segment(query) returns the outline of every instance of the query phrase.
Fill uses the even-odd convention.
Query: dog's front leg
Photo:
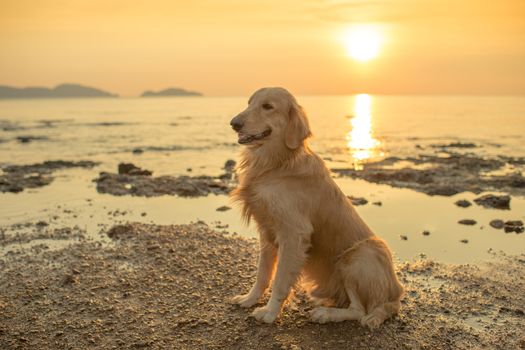
[[[257,303],[269,286],[275,263],[277,252],[276,246],[272,243],[266,240],[264,236],[261,234],[260,243],[260,249],[258,267],[256,280],[250,291],[246,294],[234,296],[231,300],[232,303],[240,305],[242,307],[250,307]]]
[[[299,239],[295,242],[290,239],[279,243],[278,254],[278,259],[276,272],[272,287],[271,297],[266,305],[255,309],[251,315],[258,320],[267,323],[273,323],[279,314],[282,306],[287,298],[291,288],[298,278],[306,259],[306,252],[309,244]]]

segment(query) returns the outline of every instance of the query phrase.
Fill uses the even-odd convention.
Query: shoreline
[[[2,218],[0,229],[7,235],[23,233],[19,227],[26,227],[29,232],[36,222],[43,221],[49,223],[49,228],[73,227],[78,226],[87,231],[87,237],[99,240],[97,234],[101,227],[131,221],[164,225],[203,220],[219,229],[237,233],[245,237],[258,237],[254,226],[245,226],[240,218],[239,209],[231,203],[226,193],[237,184],[232,172],[233,161],[223,163],[217,175],[207,176],[196,171],[182,176],[147,175],[152,171],[129,164],[123,164],[118,174],[101,172],[108,165],[93,165],[87,161],[57,161],[25,166],[13,166],[6,169],[15,169],[16,179],[45,179],[52,182],[42,187],[28,189],[21,192],[1,194],[7,204],[0,211]],[[394,187],[389,184],[378,184],[361,179],[341,176],[333,178],[347,196],[352,197],[358,211],[374,232],[385,239],[398,256],[404,259],[411,259],[422,254],[441,262],[458,263],[473,263],[486,260],[492,251],[502,251],[510,255],[523,253],[523,229],[525,198],[518,195],[507,196],[497,192],[498,198],[507,199],[502,208],[485,207],[479,200],[491,192],[476,194],[465,192],[451,196],[429,196],[411,189]],[[514,227],[514,232],[506,233],[507,226],[496,228],[493,222],[522,224]]]
[[[334,324],[320,325],[308,321],[308,312],[312,306],[300,291],[284,311],[275,325],[263,325],[248,317],[250,311],[228,304],[228,298],[249,288],[255,275],[257,253],[255,241],[215,231],[202,222],[186,225],[158,225],[129,223],[102,230],[100,235],[111,236],[106,244],[84,237],[68,238],[69,244],[59,249],[29,248],[7,255],[0,260],[3,272],[0,283],[0,347],[17,349],[34,348],[48,349],[73,347],[94,348],[243,348],[307,349],[311,348],[338,349],[343,347],[366,348],[517,348],[525,346],[525,337],[519,332],[524,323],[525,281],[525,253],[514,257],[495,253],[493,261],[478,265],[447,265],[428,259],[398,263],[397,270],[407,290],[400,314],[373,332],[352,321]]]

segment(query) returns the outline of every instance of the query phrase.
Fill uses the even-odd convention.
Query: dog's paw
[[[360,321],[363,326],[366,326],[370,328],[370,329],[374,329],[379,327],[383,321],[383,320],[373,313],[372,313],[362,317]]]
[[[270,309],[267,305],[265,306],[256,308],[252,313],[251,316],[255,318],[257,320],[268,324],[273,323],[276,319],[279,313],[279,309],[275,310]]]
[[[230,299],[231,304],[236,304],[244,308],[247,308],[252,306],[256,304],[257,303],[259,298],[249,293],[242,295],[237,295]]]
[[[323,324],[331,321],[330,316],[330,311],[328,307],[317,307],[310,311],[311,320],[318,323]]]

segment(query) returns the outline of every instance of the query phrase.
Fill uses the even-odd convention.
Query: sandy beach
[[[250,311],[228,304],[228,298],[247,289],[254,280],[257,245],[255,241],[216,231],[204,222],[185,225],[162,226],[132,223],[103,228],[99,234],[110,238],[106,244],[89,238],[80,230],[71,228],[49,229],[42,223],[32,225],[30,234],[22,238],[3,233],[1,243],[7,253],[0,261],[2,272],[0,280],[0,347],[4,349],[71,349],[90,348],[107,349],[166,348],[189,349],[340,349],[344,348],[367,349],[520,349],[525,347],[525,337],[522,331],[525,324],[525,255],[513,256],[495,254],[490,262],[480,265],[448,265],[425,259],[397,263],[398,273],[407,290],[401,313],[377,330],[371,331],[354,322],[320,325],[309,322],[308,312],[312,307],[299,289],[275,325],[260,324],[248,316]],[[67,246],[50,250],[48,242],[56,239],[67,240]],[[17,248],[16,239],[34,243],[31,247]]]

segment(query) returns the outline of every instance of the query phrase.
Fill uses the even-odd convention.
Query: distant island
[[[148,90],[141,94],[141,97],[153,97],[174,96],[202,96],[202,93],[193,91],[189,91],[181,88],[168,88],[163,90],[157,91],[152,91]]]
[[[94,88],[75,84],[60,84],[53,88],[41,87],[31,87],[19,88],[8,86],[4,86],[0,85],[0,99],[21,98],[68,98],[113,97],[118,97],[118,95]]]
[[[43,87],[24,87],[20,88],[4,85],[0,85],[0,99],[13,99],[36,98],[83,98],[120,97],[116,94],[99,89],[78,84],[68,84],[60,84],[53,88]],[[152,97],[175,96],[203,96],[203,94],[199,92],[187,90],[182,88],[169,88],[159,91],[154,91],[148,90],[142,93],[139,97]]]

